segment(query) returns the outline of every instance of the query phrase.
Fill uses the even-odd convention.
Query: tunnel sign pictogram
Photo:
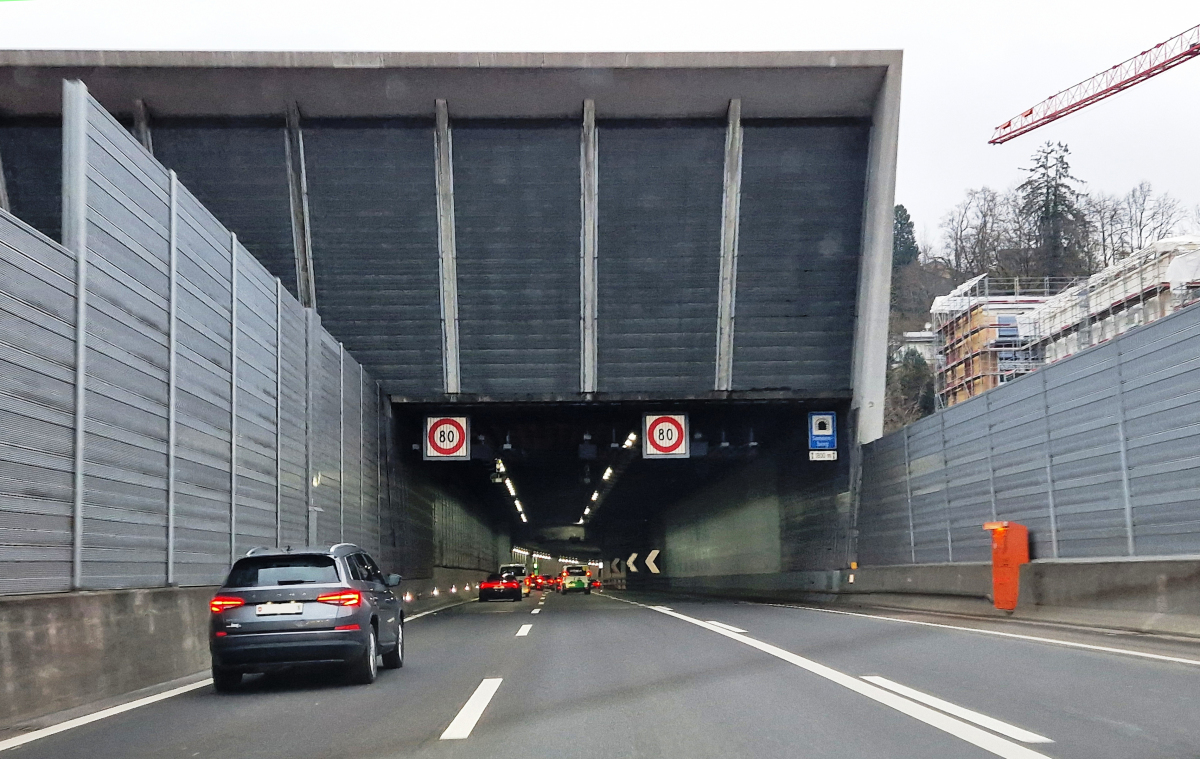
[[[836,416],[835,412],[810,412],[808,416],[809,426],[809,438],[810,460],[837,460]]]
[[[687,414],[648,414],[644,416],[643,435],[643,458],[685,458],[689,456],[688,436],[689,434]]]
[[[469,422],[467,417],[427,417],[425,429],[424,460],[468,460],[470,456],[469,433]]]

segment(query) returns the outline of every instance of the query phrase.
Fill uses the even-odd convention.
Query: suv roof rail
[[[252,556],[258,553],[263,552],[277,550],[272,547],[268,546],[256,546],[249,549],[244,555],[247,556]]]

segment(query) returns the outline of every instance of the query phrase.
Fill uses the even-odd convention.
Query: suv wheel
[[[215,692],[226,693],[231,691],[239,685],[243,678],[243,674],[239,671],[223,669],[213,665],[212,670],[212,677]]]
[[[397,635],[397,644],[393,650],[382,655],[382,662],[384,667],[388,669],[397,669],[403,667],[404,643],[404,638],[403,621],[398,622]]]
[[[374,682],[377,674],[377,641],[373,625],[369,631],[367,645],[362,655],[349,666],[349,678],[352,683],[366,685]]]

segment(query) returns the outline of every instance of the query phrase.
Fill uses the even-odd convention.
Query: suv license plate
[[[266,603],[256,605],[256,615],[262,616],[275,615],[302,614],[303,610],[303,602],[286,602],[284,603]]]

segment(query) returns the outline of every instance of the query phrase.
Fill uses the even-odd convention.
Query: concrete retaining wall
[[[843,570],[761,574],[655,578],[651,587],[666,591],[773,602],[811,602],[843,606],[867,606],[1022,619],[1195,637],[1200,637],[1200,557],[1176,558],[1038,561],[1022,566],[1019,605],[1011,615],[995,609],[991,602],[991,569],[988,563],[905,565]]]
[[[104,591],[0,597],[0,725],[7,725],[119,695],[209,669],[208,635],[208,602],[217,588],[194,587]],[[398,590],[414,597],[405,607],[407,617],[477,598],[477,583],[487,575],[482,571],[434,567],[432,579],[405,581]]]
[[[0,724],[74,707],[204,670],[209,666],[207,636],[208,603],[214,588],[200,587],[85,592],[0,598]]]

